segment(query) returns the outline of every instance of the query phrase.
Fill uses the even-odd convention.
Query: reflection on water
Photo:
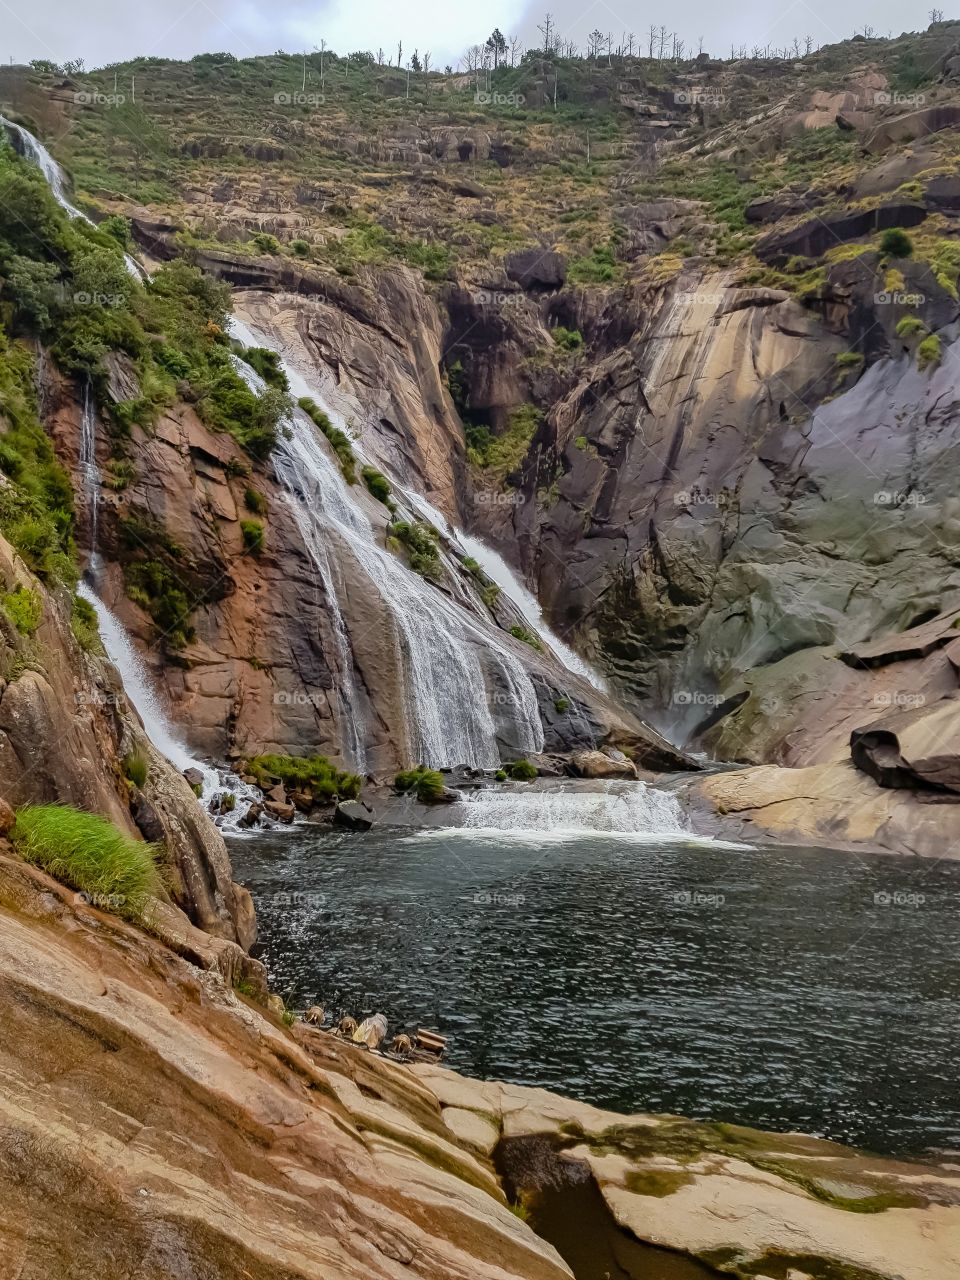
[[[393,1030],[411,1024],[433,1025],[451,1039],[450,1065],[475,1075],[552,1088],[612,1109],[666,1111],[823,1135],[887,1153],[960,1146],[960,1101],[954,1070],[960,1048],[960,968],[957,964],[960,869],[954,864],[813,850],[736,849],[665,842],[653,844],[596,836],[556,843],[486,832],[413,833],[395,828],[340,835],[306,827],[231,843],[236,873],[254,892],[271,981],[300,1004],[319,1003],[356,1014],[383,1009]]]

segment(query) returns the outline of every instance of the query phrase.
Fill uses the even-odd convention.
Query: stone
[[[304,1015],[304,1021],[308,1024],[316,1026],[320,1026],[324,1023],[325,1011],[321,1006],[313,1005],[308,1009]]]
[[[183,776],[192,788],[202,787],[204,783],[204,776],[198,768],[191,767],[184,771]]]
[[[357,1043],[362,1043],[371,1049],[377,1049],[387,1034],[387,1021],[385,1015],[378,1013],[362,1020],[352,1035],[352,1040]]]
[[[277,820],[284,823],[293,823],[296,811],[294,806],[291,804],[267,800],[263,807],[265,811]]]
[[[526,290],[548,290],[562,288],[566,278],[566,260],[561,254],[546,249],[517,250],[506,256],[505,269],[510,279],[518,283]]]
[[[4,800],[0,798],[0,837],[4,837],[9,834],[16,822],[16,816],[12,807]]]
[[[239,820],[238,825],[242,828],[251,828],[257,825],[263,813],[263,806],[257,803],[251,803],[246,812]]]
[[[374,811],[366,804],[357,800],[346,800],[338,803],[334,811],[333,822],[335,826],[342,827],[349,830],[364,831],[371,829],[375,820]]]
[[[278,783],[265,792],[265,800],[284,805],[287,803],[287,796],[285,788],[282,783]]]
[[[597,779],[608,778],[622,778],[635,779],[637,775],[634,764],[619,752],[621,759],[615,759],[601,751],[588,751],[575,754],[571,759],[571,765],[578,776]]]
[[[833,246],[862,238],[890,228],[912,228],[923,222],[927,216],[927,211],[922,205],[908,202],[891,202],[866,211],[829,213],[823,212],[797,226],[783,231],[775,230],[760,238],[755,244],[755,252],[762,261],[781,266],[794,256],[818,258]]]
[[[264,1004],[267,1010],[277,1016],[282,1018],[285,1012],[285,1005],[282,997],[274,993],[270,993],[265,997]]]

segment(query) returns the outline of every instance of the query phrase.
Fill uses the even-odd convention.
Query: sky
[[[448,0],[253,0],[0,0],[0,60],[20,62],[42,57],[60,63],[82,57],[88,69],[137,55],[188,58],[199,52],[229,51],[239,57],[283,51],[297,52],[325,45],[341,53],[364,49],[396,51],[398,40],[404,43],[404,62],[412,50],[431,51],[433,66],[454,65],[469,45],[483,42],[496,26],[507,36],[521,35],[526,46],[538,41],[537,25],[546,13],[548,0],[488,0],[482,5],[457,5]],[[593,28],[613,34],[615,44],[631,30],[642,40],[651,23],[677,30],[691,49],[700,47],[718,56],[729,56],[731,45],[783,45],[810,34],[815,45],[836,42],[869,25],[878,36],[925,28],[929,21],[927,4],[889,0],[785,0],[775,7],[765,0],[741,0],[731,5],[717,5],[714,0],[671,0],[670,4],[640,5],[634,0],[549,0],[558,31],[582,47]]]

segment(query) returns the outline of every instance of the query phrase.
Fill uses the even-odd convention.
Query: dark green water
[[[236,874],[254,892],[270,978],[300,1006],[315,1002],[357,1015],[383,1009],[394,1031],[420,1022],[450,1037],[450,1065],[474,1075],[551,1088],[612,1109],[666,1111],[826,1136],[881,1152],[919,1153],[931,1148],[960,1148],[960,868],[956,864],[811,850],[760,849],[740,851],[704,844],[644,843],[602,835],[553,843],[541,833],[429,832],[383,829],[356,836],[302,826],[231,843]]]

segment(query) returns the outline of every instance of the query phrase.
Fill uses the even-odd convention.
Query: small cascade
[[[467,764],[473,767],[494,768],[499,762],[495,723],[488,701],[482,654],[496,667],[519,749],[529,754],[543,749],[543,731],[535,689],[524,665],[497,633],[412,571],[378,541],[377,533],[329,454],[318,440],[315,426],[302,411],[296,410],[280,437],[275,456],[275,471],[296,505],[307,510],[297,518],[311,552],[334,596],[337,586],[329,565],[330,544],[345,543],[372,591],[380,596],[394,620],[407,704],[407,728],[411,759],[436,767]],[[294,398],[310,396],[342,430],[347,428],[340,415],[326,403],[321,393],[286,363],[278,352]],[[234,336],[246,346],[272,346],[235,316],[230,323]]]
[[[120,622],[85,581],[78,586],[78,593],[91,604],[97,614],[100,634],[108,657],[120,674],[125,694],[140,716],[146,734],[153,746],[181,772],[195,768],[203,777],[201,800],[206,807],[219,796],[230,791],[238,800],[233,811],[218,818],[218,825],[227,830],[236,830],[240,820],[252,803],[260,803],[261,797],[259,791],[228,771],[220,771],[192,755],[168,719],[145,666],[132,641]]]
[[[87,514],[89,550],[88,575],[94,583],[98,579],[101,565],[98,549],[99,521],[99,507],[101,496],[101,476],[96,457],[96,412],[89,377],[85,385],[81,421],[79,460],[83,497]]]
[[[91,219],[74,205],[65,195],[66,179],[62,169],[39,140],[25,128],[0,115],[0,127],[19,139],[23,155],[40,169],[54,198],[70,218],[81,219],[91,225],[95,225]],[[145,272],[130,254],[124,253],[125,268],[134,279],[141,281],[145,278]]]
[[[557,838],[595,833],[664,838],[689,838],[689,833],[681,808],[675,796],[641,782],[599,781],[589,783],[589,789],[583,790],[572,786],[554,790],[528,787],[500,788],[461,793],[461,803],[455,807],[465,829],[506,832],[542,832]]]

